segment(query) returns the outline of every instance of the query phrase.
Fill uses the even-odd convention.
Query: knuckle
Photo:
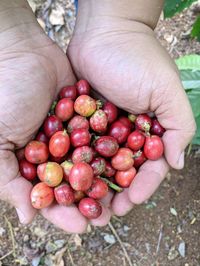
[[[8,195],[7,189],[7,185],[1,185],[0,183],[0,199],[7,202],[12,202],[12,194],[10,195]]]
[[[14,153],[9,150],[0,150],[0,187],[4,186],[10,182],[13,179],[17,176],[19,169],[19,167],[16,161],[15,161],[16,159]]]
[[[197,125],[194,119],[191,127],[191,132],[193,136],[196,134],[197,129]]]
[[[196,120],[192,119],[187,128],[187,136],[189,140],[190,141],[195,135],[197,130],[197,126],[195,121]]]

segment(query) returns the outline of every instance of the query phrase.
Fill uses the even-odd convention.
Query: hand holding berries
[[[90,87],[86,80],[81,80],[74,85],[66,87],[61,90],[59,95],[60,99],[57,103],[51,110],[55,109],[55,114],[48,115],[45,120],[42,129],[36,136],[36,140],[32,140],[25,148],[25,157],[19,155],[21,174],[29,181],[35,180],[37,175],[41,182],[34,186],[31,195],[31,199],[33,207],[39,209],[47,207],[51,205],[53,201],[60,205],[69,206],[77,203],[80,213],[89,219],[96,219],[102,214],[102,207],[98,200],[103,199],[108,194],[108,190],[111,189],[119,193],[130,186],[134,181],[135,176],[139,168],[147,159],[152,160],[157,160],[163,155],[164,149],[161,137],[164,132],[163,128],[155,118],[152,120],[147,114],[143,114],[136,116],[123,112],[123,115],[119,116],[119,110],[112,102],[105,102],[101,110],[98,100],[94,99],[90,96]],[[150,135],[151,132],[156,135]]]

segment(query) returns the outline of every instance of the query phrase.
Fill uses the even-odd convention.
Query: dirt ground
[[[147,266],[200,266],[200,166],[200,152],[196,149],[186,159],[186,167],[181,171],[171,171],[156,193],[148,202],[136,207],[125,217],[113,217],[110,224],[103,228],[88,228],[88,232],[82,235],[69,235],[56,228],[41,217],[37,217],[32,224],[25,226],[19,224],[14,209],[3,202],[0,202],[1,215],[0,220],[0,265],[6,266],[25,265],[72,266],[76,265],[87,266],[99,265],[103,266],[122,265]],[[41,25],[50,37],[56,41],[65,50],[73,29],[75,19],[72,1],[67,1],[67,5],[63,5],[64,0],[48,1],[35,0],[31,1],[31,5],[37,16]],[[200,44],[189,38],[192,23],[200,9],[197,5],[179,15],[165,21],[161,19],[156,31],[158,37],[174,58],[186,54],[200,52]]]

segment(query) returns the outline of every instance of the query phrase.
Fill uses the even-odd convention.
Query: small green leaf
[[[174,16],[176,13],[180,12],[184,9],[190,6],[192,3],[198,1],[196,0],[165,0],[164,10],[164,14],[165,18]]]
[[[189,54],[191,55],[186,55],[179,58],[175,60],[176,63],[180,71],[181,70],[189,70],[187,69],[194,70],[199,70],[200,72],[200,55],[194,54]],[[199,29],[200,31],[200,26]]]
[[[200,40],[200,16],[198,16],[194,24],[193,25],[192,32],[191,30],[191,35],[192,37],[196,37],[198,40],[199,42]]]

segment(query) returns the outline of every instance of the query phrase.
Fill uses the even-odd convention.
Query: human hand
[[[96,13],[96,4],[92,5],[92,1],[80,1],[80,3],[75,31],[68,50],[69,58],[78,77],[87,79],[94,89],[121,108],[135,114],[139,113],[154,112],[162,126],[166,129],[163,139],[165,150],[165,156],[156,161],[147,161],[143,164],[130,187],[122,193],[116,195],[112,201],[111,206],[114,213],[118,215],[124,215],[136,204],[141,203],[150,197],[162,181],[168,171],[170,166],[176,169],[181,169],[184,165],[184,150],[193,137],[195,130],[195,123],[189,102],[180,82],[179,75],[175,65],[167,53],[156,39],[153,30],[148,26],[142,23],[120,16],[108,15],[101,4],[100,11]]]
[[[3,22],[0,35],[0,102],[0,132],[1,136],[0,143],[0,199],[8,202],[16,208],[20,221],[25,224],[30,222],[36,214],[36,210],[32,207],[30,199],[30,193],[32,186],[30,182],[26,180],[20,175],[18,163],[14,153],[15,149],[23,147],[35,134],[41,125],[46,116],[51,104],[62,87],[69,85],[74,84],[75,79],[68,60],[66,56],[45,34],[36,22],[32,13],[25,1],[18,1],[13,1],[14,5],[19,5],[17,9],[7,8],[1,12],[1,17]],[[68,232],[74,232],[79,233],[85,231],[88,221],[83,217],[75,206],[67,207],[54,205],[41,211],[42,215],[54,224]],[[104,207],[104,215],[110,217],[110,212]],[[6,21],[9,17],[14,17],[13,21]],[[101,217],[93,223],[101,223]],[[21,24],[17,23],[19,17]],[[23,2],[23,7],[19,6]],[[7,5],[6,0],[3,4]]]

